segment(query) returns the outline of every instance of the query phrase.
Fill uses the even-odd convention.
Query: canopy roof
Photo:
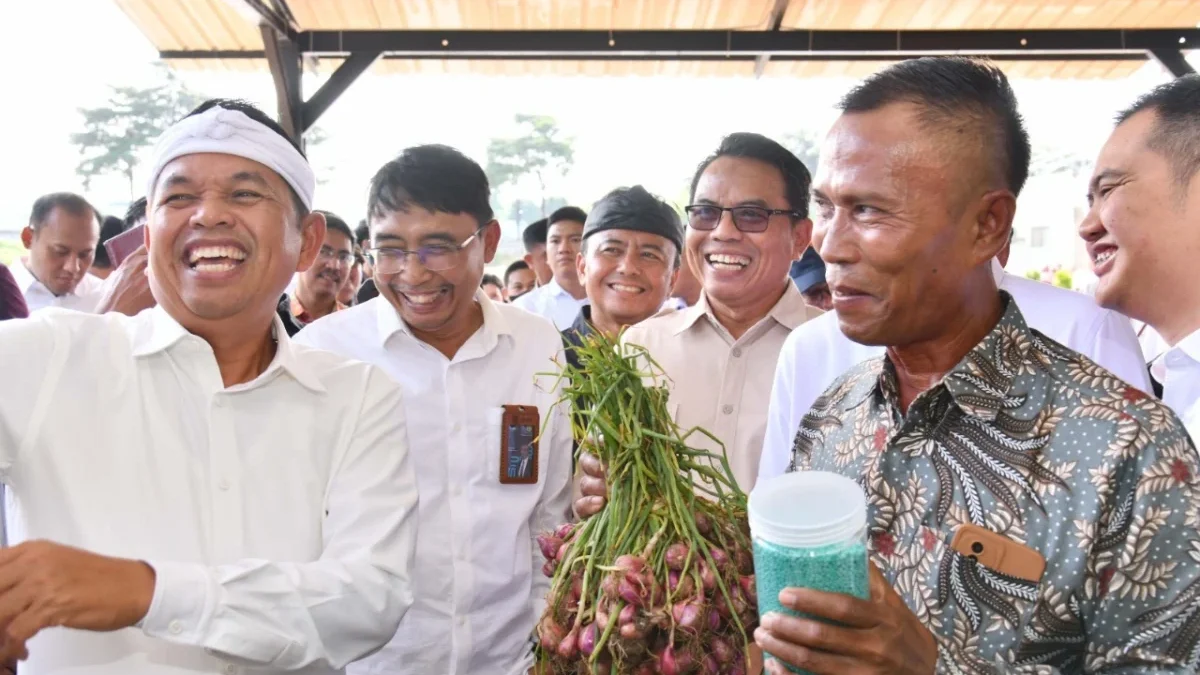
[[[330,71],[362,47],[379,48],[383,57],[371,66],[375,72],[523,74],[788,76],[864,76],[906,52],[992,52],[1013,76],[1071,78],[1124,78],[1145,63],[1151,47],[1175,52],[1200,44],[1200,0],[114,0],[174,67],[228,70],[266,69],[262,22],[294,42],[308,66]],[[1175,29],[1148,32],[1133,29]]]

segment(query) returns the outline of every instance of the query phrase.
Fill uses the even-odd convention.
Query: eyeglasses
[[[755,206],[746,206],[724,207],[708,204],[695,204],[687,206],[684,210],[688,217],[689,226],[696,230],[709,231],[716,229],[726,211],[731,213],[735,226],[740,232],[757,233],[766,231],[771,216],[778,215],[787,215],[794,218],[799,218],[800,214],[794,211],[767,208]]]
[[[323,245],[319,252],[319,258],[326,261],[335,261],[340,264],[345,265],[351,265],[355,258],[354,253],[347,251],[340,251],[336,250],[331,247]]]
[[[459,261],[459,253],[472,243],[483,229],[482,227],[460,244],[432,244],[420,247],[414,251],[395,247],[375,247],[367,250],[373,260],[376,271],[382,274],[394,274],[404,271],[408,265],[408,256],[415,255],[423,267],[430,271],[444,271],[455,267]]]

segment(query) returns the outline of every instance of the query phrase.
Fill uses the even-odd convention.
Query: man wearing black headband
[[[673,208],[638,185],[631,188],[619,188],[609,193],[594,206],[585,223],[582,246],[577,265],[579,277],[586,289],[590,305],[583,307],[573,325],[562,333],[569,347],[579,346],[585,336],[597,331],[614,339],[623,327],[637,324],[655,314],[666,299],[679,270],[683,237],[680,218]],[[576,365],[574,349],[568,348],[567,359]]]

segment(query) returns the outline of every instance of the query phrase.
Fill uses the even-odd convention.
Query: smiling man
[[[155,308],[132,317],[48,310],[34,319],[0,324],[0,476],[10,493],[25,542],[0,551],[0,662],[20,656],[22,675],[71,672],[80,675],[181,675],[239,672],[333,674],[387,642],[411,600],[409,573],[415,536],[416,498],[399,389],[377,368],[292,344],[274,310],[287,281],[317,258],[325,229],[323,216],[310,212],[316,180],[304,155],[265,114],[247,104],[216,99],[167,130],[153,150],[146,188],[149,206],[146,238]]]
[[[681,428],[703,427],[722,442],[738,485],[747,492],[754,486],[763,445],[767,409],[778,353],[790,331],[822,312],[807,306],[788,275],[791,262],[808,246],[811,224],[808,215],[810,174],[801,161],[783,146],[757,133],[736,133],[724,138],[717,150],[700,164],[692,180],[685,249],[687,261],[698,276],[703,289],[697,305],[651,318],[625,331],[623,342],[643,346],[664,371],[670,388],[669,407]],[[590,516],[603,508],[605,491],[602,469],[594,458],[586,455],[579,463],[582,472],[574,508],[580,516]],[[720,452],[720,447],[707,438],[695,441],[709,451]]]
[[[478,675],[523,675],[533,665],[530,638],[549,586],[535,537],[560,525],[567,518],[570,498],[571,429],[556,378],[548,374],[562,349],[561,337],[548,320],[490,299],[480,287],[486,265],[494,259],[502,232],[489,204],[490,190],[483,168],[456,150],[439,144],[409,148],[379,169],[370,184],[367,210],[372,232],[375,278],[381,297],[314,322],[297,336],[298,341],[384,367],[403,387],[420,499],[420,524],[415,577],[416,599],[392,641],[380,652],[350,668],[354,675],[421,675],[455,673]]]
[[[1027,178],[1030,147],[1008,78],[991,63],[962,58],[925,58],[902,62],[877,73],[847,94],[823,147],[814,186],[814,246],[825,263],[839,327],[853,341],[887,350],[837,378],[811,408],[794,440],[791,469],[836,472],[860,483],[866,495],[871,588],[866,599],[791,587],[778,596],[791,615],[767,613],[755,635],[774,673],[785,673],[784,663],[817,675],[973,673],[1196,673],[1200,622],[1197,455],[1177,419],[1165,406],[1027,324],[1021,304],[997,285],[993,263],[1008,241],[1019,191]]]
[[[1090,210],[1079,229],[1088,246],[1098,280],[1096,296],[1101,303],[1149,325],[1167,346],[1154,360],[1150,369],[1161,391],[1162,400],[1182,417],[1194,441],[1200,439],[1200,279],[1196,262],[1200,252],[1200,75],[1189,75],[1152,90],[1119,116],[1117,126],[1101,152],[1088,191]]]
[[[560,331],[571,326],[581,308],[587,304],[587,294],[577,272],[577,256],[581,247],[582,235],[587,214],[577,207],[566,206],[556,210],[547,220],[546,254],[553,277],[551,281],[526,294],[513,304],[518,307],[550,319]]]
[[[573,325],[562,334],[568,347],[567,360],[578,367],[573,347],[579,346],[588,335],[598,331],[614,340],[623,328],[637,324],[657,313],[666,299],[679,272],[683,240],[683,232],[679,217],[672,207],[640,186],[613,190],[594,205],[585,225],[577,267],[579,276],[586,288],[589,305],[582,308]]]
[[[353,233],[343,219],[327,211],[318,211],[324,216],[327,225],[324,241],[312,266],[297,276],[296,286],[292,294],[282,296],[277,311],[289,335],[293,336],[309,323],[329,314],[347,308],[338,297],[344,290],[354,262]]]

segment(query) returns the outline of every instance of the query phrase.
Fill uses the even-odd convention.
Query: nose
[[[1081,221],[1078,227],[1078,231],[1081,238],[1087,243],[1091,243],[1096,241],[1106,232],[1100,218],[1098,202],[1091,205],[1085,216]]]
[[[710,232],[713,239],[721,241],[734,241],[742,239],[742,232],[737,228],[732,211],[727,210],[722,212],[716,227]]]
[[[232,220],[228,206],[225,199],[209,192],[200,199],[189,220],[190,224],[201,227],[212,227],[227,226],[231,224]]]
[[[835,209],[833,215],[828,218],[815,218],[812,232],[811,245],[827,266],[850,262],[853,250],[851,239],[850,225],[845,220],[842,209]]]

